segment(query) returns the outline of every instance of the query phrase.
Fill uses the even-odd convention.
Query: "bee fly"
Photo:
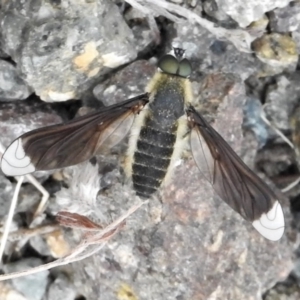
[[[192,93],[191,84],[188,78],[192,71],[191,64],[184,56],[184,49],[174,48],[172,54],[165,55],[158,61],[158,70],[147,87],[145,93],[115,105],[106,107],[98,111],[76,119],[64,124],[55,125],[31,131],[14,140],[4,153],[1,164],[2,171],[9,176],[23,175],[38,170],[47,170],[66,167],[85,161],[118,143],[129,133],[129,145],[126,157],[125,172],[132,180],[134,189],[139,196],[148,198],[169,180],[176,162],[181,156],[184,146],[189,143],[193,157],[200,171],[211,184],[218,195],[233,209],[245,219],[252,222],[253,226],[267,239],[275,241],[282,237],[284,230],[284,218],[282,209],[274,193],[254,172],[249,169],[225,141],[192,106]]]

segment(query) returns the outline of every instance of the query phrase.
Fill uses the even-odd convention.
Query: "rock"
[[[0,201],[0,217],[2,218],[6,216],[7,216],[12,198],[14,193],[15,184],[10,182],[1,172],[0,175],[0,196],[1,194]]]
[[[150,65],[147,61],[143,60],[139,60],[129,65],[111,77],[107,80],[99,84],[94,88],[93,92],[96,98],[103,102],[106,106],[121,102],[126,100],[134,96],[144,93],[147,84],[150,79],[154,74],[156,70],[156,66]]]
[[[3,300],[28,300],[30,299],[26,298],[21,294],[13,289],[9,284],[1,282],[0,285],[0,299]]]
[[[171,0],[171,2],[178,4],[181,4],[185,1],[181,0]]]
[[[263,14],[272,10],[276,8],[281,8],[287,6],[291,0],[264,0],[266,1],[254,0],[245,2],[244,0],[215,0],[220,10],[221,10],[227,14],[239,24],[243,28],[250,24],[250,23],[259,19],[263,16]]]
[[[132,7],[126,11],[124,16],[131,29],[134,36],[135,42],[135,48],[141,57],[143,54],[148,52],[151,46],[159,45],[161,39],[160,34],[158,27],[154,18],[150,19],[152,17],[147,17],[140,11]]]
[[[191,60],[193,67],[193,71],[191,79],[199,78],[199,74],[208,73],[219,73],[219,72],[236,74],[244,80],[248,78],[252,74],[256,73],[261,67],[262,63],[255,57],[251,54],[238,51],[234,45],[229,42],[218,39],[202,27],[194,24],[190,24],[185,22],[176,25],[177,37],[173,40],[172,44],[178,42],[182,48],[186,49],[186,56]]]
[[[264,298],[264,300],[298,300],[300,297],[300,291],[298,283],[294,280],[290,278],[285,282],[276,284],[271,290],[267,292]]]
[[[25,99],[32,93],[32,91],[20,76],[17,70],[13,65],[6,61],[0,59],[0,101],[20,100]]]
[[[0,58],[3,59],[9,59],[9,55],[8,55],[4,52],[3,47],[1,40],[0,38]]]
[[[227,14],[221,9],[219,9],[218,5],[215,0],[205,0],[203,4],[203,8],[204,12],[221,26],[225,27],[226,28],[237,28],[238,26],[237,22],[236,22]]]
[[[292,72],[296,70],[298,60],[298,56],[297,47],[295,42],[290,36],[277,33],[270,34],[266,34],[259,38],[253,42],[253,48],[258,58],[267,65],[261,72],[260,70],[259,76],[269,76],[274,75],[280,73],[284,71]]]
[[[293,143],[296,156],[296,158],[299,170],[300,170],[300,108],[298,104],[298,108],[294,109],[291,115],[289,120],[290,122],[292,137],[292,141]]]
[[[61,106],[59,111],[61,116],[59,116],[56,110],[49,104],[41,102],[37,102],[34,97],[31,97],[25,101],[4,102],[0,103],[0,132],[2,132],[1,143],[4,149],[10,145],[14,139],[31,130],[55,124],[62,123],[63,119],[66,119],[66,110]],[[21,190],[22,197],[24,197],[23,201],[19,202],[19,208],[21,212],[24,209],[32,208],[32,205],[41,199],[41,193],[31,186]],[[34,173],[34,176],[40,178],[45,178],[53,171],[40,171]],[[7,182],[9,187],[13,183]]]
[[[76,297],[77,293],[73,285],[70,281],[65,275],[61,274],[60,274],[49,287],[48,291],[47,300],[74,300]]]
[[[267,16],[265,15],[263,15],[262,18],[261,18],[256,21],[251,22],[251,24],[247,27],[247,31],[253,36],[257,38],[263,35],[266,31],[269,24],[269,20]]]
[[[291,130],[290,121],[290,117],[294,109],[298,102],[300,95],[300,85],[299,87],[300,73],[296,72],[293,74],[288,76],[284,75],[278,76],[276,79],[276,83],[269,86],[266,92],[266,103],[265,112],[267,117],[278,129],[283,130]]]
[[[257,154],[256,159],[257,164],[260,170],[264,172],[269,178],[275,178],[279,176],[283,173],[287,173],[292,168],[294,163],[295,163],[293,155],[293,150],[287,145],[282,142],[279,144],[267,145],[263,150]],[[281,189],[282,188],[286,187],[281,185]]]
[[[296,30],[299,26],[300,24],[300,2],[292,1],[294,2],[291,2],[285,7],[275,9],[269,13],[271,31],[276,32],[284,33],[288,32],[292,32]]]
[[[299,52],[300,54],[300,26],[297,28],[298,29],[292,32],[292,37],[296,44],[298,54]]]
[[[1,143],[6,147],[16,138],[22,134],[31,130],[49,125],[57,124],[62,122],[62,119],[51,106],[42,102],[38,102],[34,99],[30,99],[20,102],[0,103],[0,130],[2,133],[1,139]]]
[[[38,273],[25,276],[20,278],[16,278],[12,279],[12,283],[16,290],[20,292],[27,298],[31,300],[42,300],[45,293],[48,282],[48,277],[49,271],[46,270]],[[42,259],[32,258],[26,258],[28,259],[23,259],[15,262],[4,265],[4,269],[5,273],[17,272],[29,269],[37,266],[43,264]]]
[[[247,100],[244,109],[244,120],[243,124],[244,128],[246,128],[252,130],[255,134],[256,138],[258,142],[258,147],[259,149],[263,147],[266,143],[270,135],[269,132],[270,129],[262,119],[261,120],[262,106],[261,101],[257,99],[252,97],[247,97]]]
[[[81,1],[69,0],[44,2],[15,0],[4,3],[1,8],[1,41],[5,50],[17,64],[23,74],[26,81],[44,101],[64,101],[78,98],[95,83],[99,76],[106,74],[113,69],[134,59],[137,55],[131,31],[121,17],[117,7],[112,2],[103,0],[91,1]]]
[[[51,253],[49,247],[46,242],[43,236],[34,236],[29,239],[29,243],[34,250],[41,255],[46,256],[51,256]]]

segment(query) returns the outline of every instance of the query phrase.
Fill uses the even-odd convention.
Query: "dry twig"
[[[19,191],[20,191],[21,185],[24,179],[24,176],[20,176],[22,177],[15,177],[18,183],[17,184],[11,204],[6,222],[4,227],[4,231],[2,235],[0,247],[0,262],[2,261],[2,257],[7,240],[12,220],[17,203]],[[29,175],[25,175],[25,178],[29,181],[41,192],[43,196],[41,201],[35,213],[34,212],[34,217],[33,219],[37,217],[38,215],[42,213],[49,198],[49,194],[44,188],[32,175],[28,174]],[[0,142],[0,154],[4,153],[5,149],[5,148]],[[1,155],[0,160],[2,156],[3,155]]]
[[[67,212],[60,212],[58,215],[58,220],[65,226],[79,228],[84,231],[83,233],[81,242],[66,256],[49,263],[27,270],[8,274],[0,275],[0,281],[6,280],[40,272],[46,270],[59,266],[68,264],[72,262],[78,261],[88,257],[94,254],[104,247],[109,240],[125,225],[125,220],[138,209],[148,201],[144,201],[136,205],[131,208],[114,222],[103,229],[98,225],[84,216]]]
[[[149,15],[154,16],[161,15],[171,20],[176,23],[180,23],[184,21],[188,21],[194,23],[196,23],[205,28],[209,31],[219,39],[224,39],[228,40],[234,44],[239,51],[248,53],[252,53],[251,46],[252,41],[258,37],[251,34],[245,30],[241,29],[232,29],[230,30],[225,28],[219,27],[214,23],[201,17],[192,11],[179,5],[168,2],[165,0],[126,0],[127,3],[139,10],[147,16]]]

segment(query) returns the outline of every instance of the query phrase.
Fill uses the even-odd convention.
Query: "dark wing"
[[[38,170],[47,170],[66,167],[77,164],[89,159],[106,148],[111,148],[123,139],[128,133],[132,125],[135,115],[141,111],[148,101],[148,94],[144,94],[118,104],[103,108],[97,112],[86,115],[73,120],[65,124],[55,125],[31,131],[21,136],[12,142],[3,155],[1,163],[1,168],[4,173],[9,176],[23,175]]]
[[[187,110],[188,121],[191,128],[190,141],[192,153],[199,170],[212,185],[217,194],[232,208],[247,220],[252,222],[253,226],[265,237],[271,240],[276,240],[280,239],[284,231],[284,218],[281,206],[276,198],[275,194],[266,184],[263,180],[259,177],[245,164],[225,141],[191,105]]]

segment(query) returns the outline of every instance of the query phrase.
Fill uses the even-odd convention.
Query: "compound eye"
[[[182,77],[187,77],[191,75],[192,71],[192,67],[189,61],[190,60],[184,59],[182,60],[181,60],[179,64],[179,68],[177,72],[178,75]]]
[[[173,56],[168,54],[166,55],[165,55],[160,59],[158,63],[158,67],[165,73],[173,75],[177,75],[178,74],[179,64],[178,60]]]

